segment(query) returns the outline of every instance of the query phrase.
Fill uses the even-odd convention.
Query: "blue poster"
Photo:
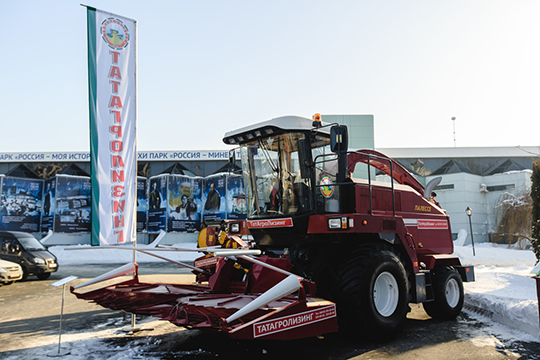
[[[167,195],[168,175],[159,175],[149,179],[150,185],[148,200],[148,232],[158,232],[161,230],[166,231],[167,209]]]
[[[195,178],[177,175],[169,175],[168,202],[168,232],[194,232],[199,230],[201,221],[201,192],[202,178]]]
[[[203,212],[203,220],[206,222],[217,222],[226,219],[226,194],[227,176],[224,174],[219,174],[215,175],[212,175],[205,178],[205,187],[202,199],[204,205]]]
[[[62,233],[91,232],[91,187],[90,178],[88,177],[61,175],[56,175],[56,207],[54,217],[55,221],[54,226],[54,231]]]
[[[148,197],[147,186],[148,182],[146,178],[138,177],[137,180],[137,232],[143,232],[147,231],[147,223],[148,201]]]
[[[2,185],[0,209],[0,228],[4,230],[32,232],[39,232],[40,228],[43,188],[43,180],[2,177]]]
[[[43,209],[42,218],[41,220],[42,232],[47,232],[50,230],[54,230],[54,217],[56,205],[56,178],[52,178],[44,181]]]
[[[243,177],[239,176],[232,176],[228,178],[227,185],[227,219],[247,219],[247,212],[246,193],[245,191]]]

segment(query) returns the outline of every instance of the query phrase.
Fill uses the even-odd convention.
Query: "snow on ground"
[[[522,331],[533,336],[536,340],[540,339],[540,332],[536,281],[532,276],[531,271],[537,261],[532,250],[518,250],[510,248],[506,245],[501,245],[490,243],[475,244],[475,256],[471,245],[465,246],[455,246],[455,252],[460,258],[463,265],[474,265],[476,281],[464,284],[465,290],[465,300],[466,308],[486,316],[497,322]]]

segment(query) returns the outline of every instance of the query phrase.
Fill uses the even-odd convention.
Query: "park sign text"
[[[139,151],[137,154],[137,161],[203,161],[228,160],[229,153],[228,150],[184,150],[180,151]],[[33,162],[90,162],[90,152],[10,152],[8,153],[0,153],[0,163]],[[240,160],[240,155],[237,151],[235,159]]]

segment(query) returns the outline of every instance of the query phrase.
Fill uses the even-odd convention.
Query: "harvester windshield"
[[[248,206],[250,218],[266,217],[289,216],[313,211],[314,207],[312,185],[314,167],[310,166],[315,148],[322,149],[328,148],[329,141],[326,136],[313,135],[308,132],[290,132],[253,140],[241,145],[241,152],[244,176],[249,201]]]

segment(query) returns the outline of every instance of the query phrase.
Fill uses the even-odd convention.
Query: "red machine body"
[[[439,204],[430,197],[435,181],[424,186],[397,162],[374,150],[348,151],[346,127],[293,116],[274,119],[228,133],[223,137],[226,144],[239,145],[249,213],[248,220],[235,227],[240,235],[250,233],[253,241],[245,242],[223,225],[201,229],[198,250],[204,254],[190,266],[197,275],[197,284],[149,284],[139,282],[134,266],[135,279],[85,292],[72,288],[77,297],[93,301],[106,307],[138,314],[152,315],[180,326],[223,332],[236,339],[271,339],[288,340],[319,335],[343,329],[363,329],[382,338],[398,332],[406,318],[409,302],[422,303],[429,316],[440,319],[453,319],[460,313],[463,303],[463,281],[474,281],[474,268],[462,266],[454,252],[449,218]],[[126,274],[126,269],[104,275],[104,279]],[[138,250],[151,255],[153,249]],[[180,248],[159,249],[176,251]]]

